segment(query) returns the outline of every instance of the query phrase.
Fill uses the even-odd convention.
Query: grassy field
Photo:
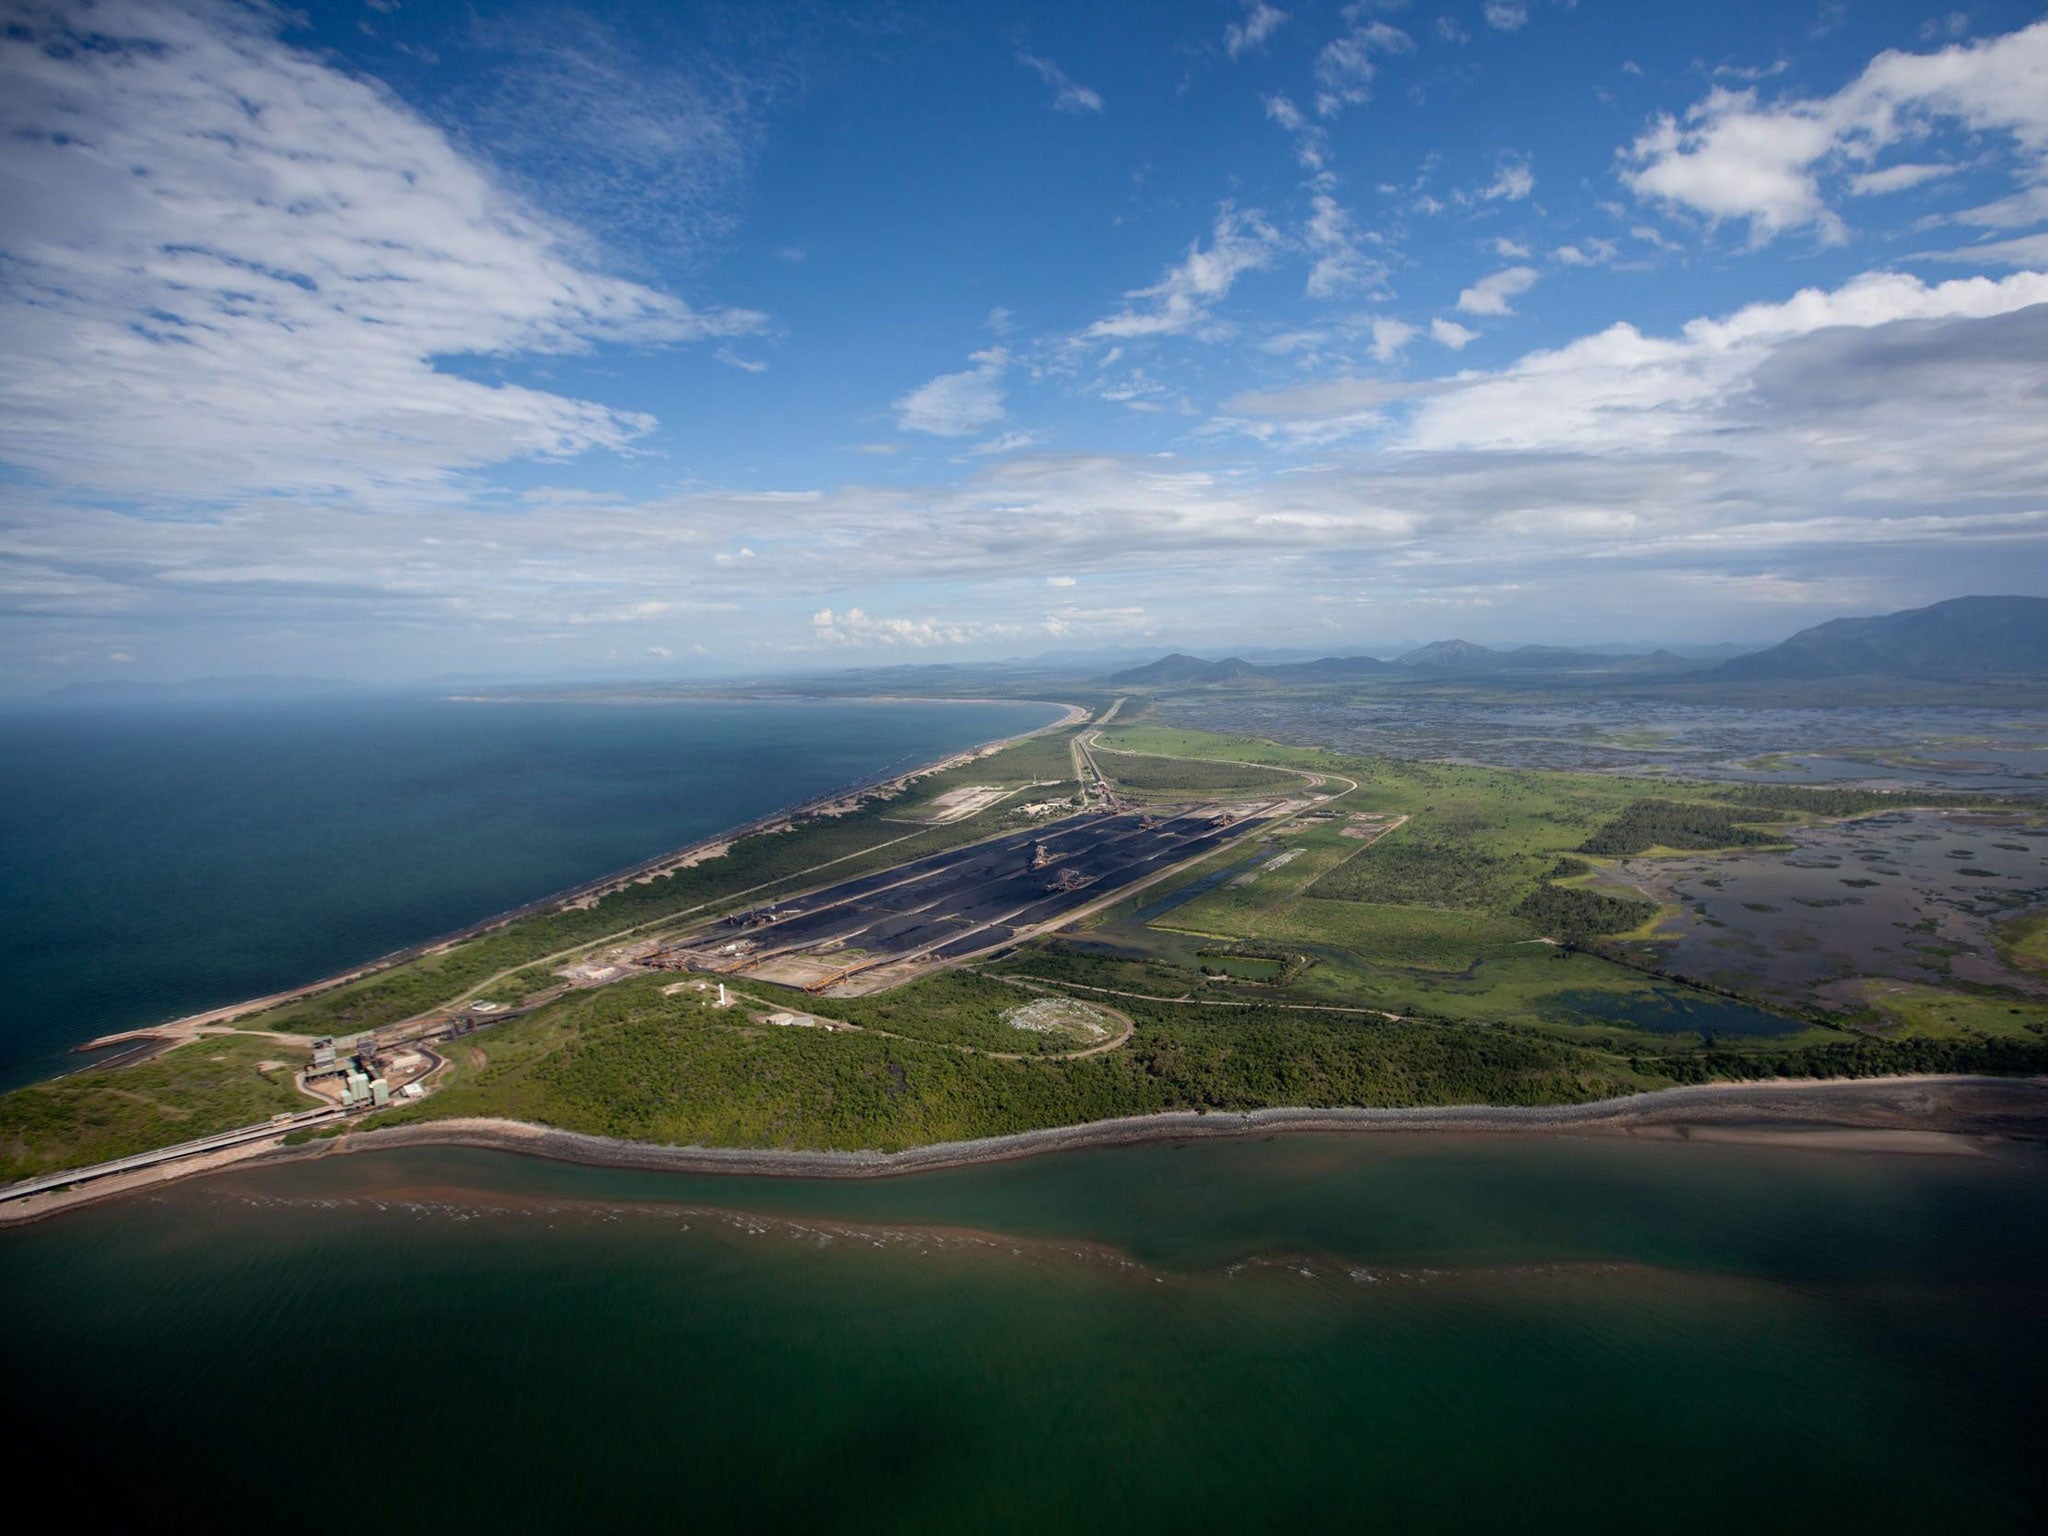
[[[1298,774],[1232,763],[1195,760],[1118,751],[1098,751],[1098,766],[1122,791],[1158,797],[1282,796],[1299,790],[1305,782]]]
[[[2000,955],[2013,969],[2048,976],[2048,912],[2037,911],[2009,919],[1997,925],[1994,930]]]
[[[2019,1000],[2003,994],[1938,987],[1888,978],[1864,978],[1851,985],[1855,1001],[1867,1009],[1886,1038],[1951,1039],[1994,1037],[2023,1040],[2040,1038],[2048,1029],[2048,1000]]]
[[[0,1095],[0,1183],[109,1160],[258,1122],[280,1112],[314,1107],[292,1084],[292,1070],[300,1061],[276,1064],[287,1052],[274,1041],[212,1035],[125,1069],[90,1070]]]

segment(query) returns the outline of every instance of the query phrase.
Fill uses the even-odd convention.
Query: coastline
[[[339,1138],[319,1147],[287,1149],[265,1161],[433,1145],[473,1147],[598,1166],[708,1174],[813,1179],[896,1177],[1073,1151],[1134,1145],[1306,1133],[1387,1134],[1506,1132],[1634,1134],[1677,1139],[1741,1140],[1865,1151],[1958,1151],[1979,1140],[2048,1140],[2048,1078],[1924,1075],[1863,1079],[1796,1079],[1687,1085],[1583,1104],[1539,1106],[1468,1105],[1379,1108],[1274,1108],[1237,1112],[1168,1111],[884,1152],[675,1147],[605,1138],[511,1120],[461,1119],[396,1126]]]
[[[918,778],[964,764],[1015,743],[1084,723],[1093,712],[1082,706],[1055,700],[921,699],[915,702],[1039,705],[1064,711],[1060,718],[1030,730],[991,739],[901,772],[842,786],[573,887],[547,894],[449,933],[440,934],[293,988],[144,1026],[100,1035],[70,1048],[76,1054],[147,1042],[156,1036],[185,1034],[312,997],[500,929],[523,918],[578,903],[593,902],[636,881],[647,881],[716,856],[739,838],[773,830],[801,817],[838,813],[859,797],[878,792],[896,793]],[[888,696],[865,696],[843,702],[908,702]]]
[[[601,1137],[511,1119],[453,1119],[385,1127],[292,1147],[272,1139],[0,1204],[0,1230],[235,1167],[284,1164],[383,1151],[445,1147],[495,1151],[592,1167],[698,1175],[834,1180],[902,1177],[1076,1151],[1300,1134],[1385,1135],[1602,1135],[1856,1154],[1983,1156],[2000,1143],[2048,1143],[2048,1077],[1920,1074],[1861,1079],[1790,1079],[1686,1085],[1581,1104],[1538,1106],[1463,1105],[1372,1108],[1279,1107],[1239,1112],[1163,1112],[882,1152],[668,1146]]]

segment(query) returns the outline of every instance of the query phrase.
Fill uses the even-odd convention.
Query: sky
[[[1809,623],[1984,591],[2048,595],[2048,16],[2038,5],[1462,0],[1458,3],[638,4],[0,0],[0,688],[29,693],[74,680],[287,672],[359,680],[699,676],[1146,649],[1360,652],[1455,636],[1489,643],[1771,643]]]

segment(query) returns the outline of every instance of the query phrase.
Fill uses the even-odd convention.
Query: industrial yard
[[[1306,807],[1304,799],[1240,804],[1207,803],[1176,810],[1089,812],[841,882],[793,901],[745,910],[654,952],[647,964],[743,976],[820,993],[866,992],[897,985],[938,965],[986,954],[1048,930]]]

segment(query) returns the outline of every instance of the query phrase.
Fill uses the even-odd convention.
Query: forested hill
[[[2048,676],[2048,598],[1971,596],[1877,617],[1834,620],[1802,631],[1775,647],[1728,661],[1709,675],[1717,679],[1752,681],[1859,676],[1941,679],[1980,678],[1990,676]]]

